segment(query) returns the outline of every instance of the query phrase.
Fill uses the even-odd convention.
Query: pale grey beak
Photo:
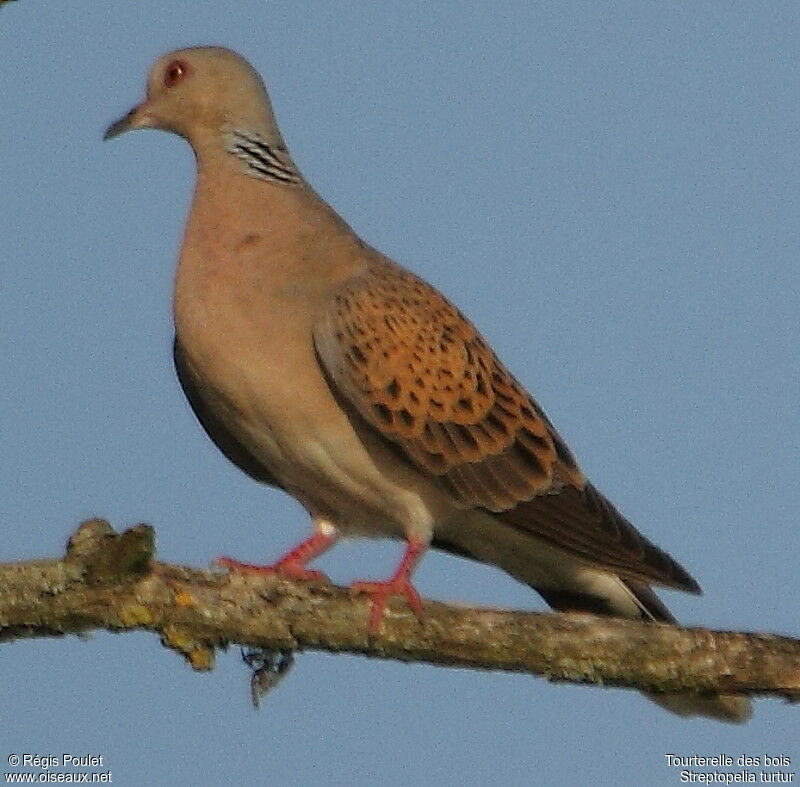
[[[118,136],[127,131],[139,128],[147,128],[150,124],[150,120],[148,116],[141,112],[144,105],[140,104],[131,109],[128,113],[111,124],[106,130],[103,136],[104,141]]]

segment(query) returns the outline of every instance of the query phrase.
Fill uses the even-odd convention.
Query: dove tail
[[[570,581],[544,583],[541,578],[530,571],[531,562],[523,560],[518,563],[500,566],[517,579],[535,589],[553,609],[563,612],[579,612],[656,622],[676,623],[675,618],[646,582],[620,577],[610,573],[578,571],[574,572]],[[686,694],[655,694],[645,693],[645,697],[667,710],[684,717],[700,716],[731,723],[744,723],[753,714],[750,698],[739,695],[694,696]],[[432,546],[468,558],[490,562],[494,561],[474,553],[480,551],[478,542],[473,542],[470,548],[444,540],[440,537],[434,538]]]
[[[744,723],[752,716],[752,704],[749,698],[739,695],[692,696],[685,694],[657,694],[645,693],[646,698],[667,710],[683,717],[701,716],[730,723]],[[590,612],[595,614],[620,615],[620,611],[615,610],[613,600],[584,594],[547,591],[539,589],[539,593],[551,607],[560,611],[573,611]],[[675,623],[675,618],[647,584],[621,578],[620,582],[631,595],[640,609],[640,619],[658,622]]]

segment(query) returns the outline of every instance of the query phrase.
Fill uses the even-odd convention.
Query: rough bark
[[[716,692],[779,696],[800,700],[800,640],[775,635],[716,631],[570,614],[542,614],[461,607],[425,601],[423,622],[418,621],[401,598],[389,603],[379,635],[371,635],[367,627],[368,597],[325,583],[295,581],[278,577],[219,573],[163,563],[154,560],[154,531],[144,524],[118,534],[103,519],[84,522],[71,538],[64,559],[0,564],[0,640],[85,633],[97,629],[120,631],[142,629],[159,634],[164,645],[181,653],[195,670],[212,669],[216,649],[234,643],[266,653],[320,650],[444,666],[525,672],[558,681],[626,687],[659,692]]]

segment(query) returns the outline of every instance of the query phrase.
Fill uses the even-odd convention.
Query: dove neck
[[[276,134],[267,134],[245,128],[230,128],[222,135],[226,152],[234,158],[240,171],[247,176],[263,181],[289,185],[299,183],[301,179],[281,137]]]
[[[242,171],[237,158],[218,149],[212,158],[199,154],[196,189],[184,239],[182,258],[190,257],[198,267],[242,265],[255,270],[270,268],[272,277],[289,281],[316,280],[329,285],[357,273],[363,266],[365,245],[329,205],[302,179],[290,183],[253,177]]]

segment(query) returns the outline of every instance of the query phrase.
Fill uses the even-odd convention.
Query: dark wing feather
[[[623,576],[635,579],[652,581],[696,593],[700,592],[700,586],[674,559],[647,539],[601,494],[588,482],[582,489],[566,485],[556,493],[542,495],[521,503],[513,509],[498,515],[501,520],[520,531],[530,533],[583,558],[590,563],[611,569]]]

